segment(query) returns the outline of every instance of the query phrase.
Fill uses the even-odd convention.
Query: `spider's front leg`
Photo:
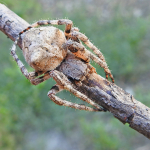
[[[96,56],[90,54],[90,58],[94,60],[96,63],[100,61],[102,62],[100,64],[98,63],[102,68],[104,68],[105,73],[106,75],[106,79],[108,79],[108,75],[109,75],[113,83],[114,83],[114,79],[112,74],[111,73],[111,72],[108,67],[104,57],[103,55],[98,48],[91,43],[88,38],[89,37],[87,37],[83,34],[77,31],[74,31],[69,34],[70,39],[72,37],[76,38],[75,37],[79,39],[87,45],[98,57],[94,57]],[[104,65],[102,67],[102,64],[106,64]]]
[[[110,70],[109,70],[106,62],[101,60],[101,59],[97,57],[92,53],[85,48],[82,44],[71,40],[69,40],[65,43],[66,44],[62,46],[65,48],[68,48],[74,55],[80,58],[86,62],[89,62],[90,60],[90,58],[98,64],[103,68],[104,68],[105,72],[110,75],[110,76],[112,80],[113,83],[114,81],[113,76],[111,74]]]
[[[49,98],[51,99],[57,104],[66,106],[77,109],[91,111],[104,111],[103,109],[98,106],[98,105],[91,100],[85,95],[75,89],[67,78],[64,74],[58,71],[55,70],[50,72],[50,76],[53,77],[53,78],[57,83],[58,84],[53,87],[52,88],[48,93]],[[81,99],[86,102],[95,107],[96,108],[87,107],[89,106],[81,105],[77,104],[63,100],[56,96],[55,94],[60,91],[62,90],[65,89],[72,93],[77,97]]]

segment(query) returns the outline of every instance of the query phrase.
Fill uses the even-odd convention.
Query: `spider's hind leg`
[[[17,54],[16,53],[16,46],[18,38],[17,38],[14,43],[11,49],[11,54],[16,62],[18,63],[16,64],[20,67],[19,68],[24,76],[28,79],[29,79],[32,84],[36,85],[48,79],[49,77],[50,79],[49,74],[45,74],[44,76],[37,78],[38,76],[42,74],[42,72],[34,72],[36,71],[32,72],[28,72],[28,71],[25,67],[21,60],[19,59]]]
[[[64,100],[63,100],[57,96],[56,95],[56,94],[64,89],[62,86],[56,84],[56,85],[52,87],[50,91],[49,91],[47,95],[48,95],[48,96],[53,102],[57,104],[57,105],[70,107],[76,109],[90,111],[98,111],[100,110],[96,109],[83,105],[77,104]]]
[[[50,78],[52,77],[50,76],[49,72],[45,72],[47,73],[43,73],[45,74],[41,76],[36,78],[30,79],[30,81],[33,85],[37,85],[49,79]]]
[[[60,19],[58,20],[41,20],[36,22],[30,26],[26,29],[19,33],[19,35],[20,35],[25,32],[31,28],[43,25],[66,25],[65,28],[65,35],[67,40],[69,38],[69,34],[70,34],[73,24],[71,20],[65,19]],[[76,31],[78,31],[77,29]]]
[[[17,63],[22,73],[27,79],[31,79],[36,77],[36,73],[31,72],[30,74],[27,69],[26,69],[24,65],[18,57],[18,55],[16,53],[16,46],[18,38],[17,38],[14,43],[11,49],[11,55],[12,55],[14,59]]]
[[[91,111],[106,111],[101,108],[95,103],[85,95],[75,89],[71,83],[64,74],[58,71],[54,70],[55,71],[50,71],[50,74],[57,83],[57,88],[56,86],[54,90],[53,88],[48,92],[48,96],[55,102],[57,99],[57,103],[59,100],[62,106],[63,105],[77,109]],[[95,107],[96,108],[87,107],[89,106],[81,105],[77,104],[62,100],[54,95],[58,92],[60,91],[58,90],[66,89],[67,90],[73,94],[77,97],[81,99],[86,102]]]

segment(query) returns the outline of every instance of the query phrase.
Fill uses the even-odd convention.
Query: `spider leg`
[[[47,95],[48,95],[48,96],[53,102],[57,104],[57,105],[70,107],[76,109],[90,111],[98,111],[100,110],[96,109],[83,105],[77,104],[64,100],[61,99],[57,96],[56,95],[57,93],[64,89],[62,86],[56,84],[56,85],[52,87],[50,91],[49,91]]]
[[[11,55],[12,55],[14,59],[17,63],[23,75],[28,79],[32,79],[36,77],[37,76],[35,72],[31,72],[29,73],[27,69],[26,69],[24,65],[18,57],[16,53],[16,46],[18,38],[17,38],[14,43],[11,49]]]
[[[54,70],[55,71],[50,71],[51,78],[52,76],[53,78],[57,83],[57,85],[61,85],[61,89],[63,86],[63,89],[67,90],[73,94],[77,97],[88,103],[96,108],[96,111],[105,111],[101,108],[95,103],[85,95],[78,91],[73,87],[71,83],[64,74],[58,71]],[[84,106],[85,109],[83,110],[87,110],[90,109],[86,106]],[[92,110],[95,111],[95,109]]]
[[[68,38],[68,36],[71,31],[71,29],[73,24],[71,20],[65,19],[61,19],[57,20],[41,20],[36,22],[30,26],[26,29],[20,32],[19,35],[20,35],[25,32],[31,28],[36,27],[42,25],[49,25],[47,24],[54,25],[66,25],[65,30],[65,35],[67,40]],[[78,31],[77,29],[76,31]]]
[[[83,45],[77,42],[70,40],[68,40],[65,45],[74,55],[82,59],[86,62],[89,62],[90,60],[90,58],[98,64],[103,68],[104,68],[105,72],[109,75],[112,80],[113,83],[114,81],[113,77],[109,69],[108,68],[107,64],[106,62],[101,60],[101,59],[97,57],[92,53],[86,49]]]
[[[76,37],[72,37],[69,39],[73,39],[72,40],[77,42],[80,43],[81,43],[79,39]],[[71,32],[78,31],[79,33],[79,29],[77,27],[73,27],[71,30]]]
[[[72,37],[77,37],[78,38],[88,46],[102,61],[105,61],[105,59],[103,55],[100,51],[99,49],[98,51],[98,48],[92,44],[89,40],[87,36],[84,35],[84,34],[77,31],[74,31],[69,34],[71,38]]]
[[[17,63],[23,75],[28,79],[29,79],[32,84],[36,85],[48,79],[49,78],[50,78],[48,73],[45,73],[45,75],[41,77],[37,78],[35,78],[42,74],[42,72],[28,72],[28,71],[25,67],[21,60],[19,59],[17,54],[16,53],[16,46],[18,38],[17,38],[14,43],[11,49],[11,55],[12,55],[14,59]]]
[[[70,39],[72,37],[76,37],[86,44],[100,59],[102,61],[107,65],[105,59],[103,55],[100,51],[101,50],[97,50],[99,49],[91,43],[88,38],[89,37],[87,37],[83,34],[77,31],[74,31],[69,34]],[[110,70],[109,70],[108,66],[104,66],[106,67],[103,67],[106,75],[106,79],[108,79],[108,75],[109,75],[113,83],[114,83],[114,80],[113,75],[112,75]],[[96,56],[94,59],[95,62],[95,58],[97,58]]]
[[[52,77],[50,76],[49,72],[46,72],[43,76],[36,78],[30,79],[30,81],[33,85],[37,85],[49,79],[50,78]]]

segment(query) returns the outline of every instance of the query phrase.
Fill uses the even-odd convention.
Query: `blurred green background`
[[[109,112],[105,113],[94,113],[76,110],[55,105],[47,96],[47,91],[56,83],[51,79],[37,86],[33,86],[22,74],[10,54],[10,48],[13,42],[2,33],[0,33],[0,44],[1,48],[0,61],[0,92],[0,150],[87,150],[150,150],[150,143],[147,138],[128,127],[128,125],[124,125],[112,116]],[[100,48],[105,57],[114,77],[117,85],[134,95],[135,98],[150,107],[150,54],[150,0],[144,0],[81,0],[77,1],[63,0],[0,0],[0,2],[4,4],[13,11],[28,22],[33,23],[36,21],[44,19],[51,19],[66,18],[71,19],[81,32],[86,34],[95,45]],[[75,101],[78,103],[82,103],[80,100],[73,96],[68,92],[65,91],[58,94],[59,97]],[[104,76],[103,69],[94,63],[92,64],[100,75]],[[18,55],[25,62],[21,52],[18,48]],[[26,65],[29,70],[33,70],[27,66]],[[64,29],[64,26],[59,28]]]

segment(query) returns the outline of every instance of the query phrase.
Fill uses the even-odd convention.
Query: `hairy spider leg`
[[[85,48],[82,44],[75,42],[71,40],[68,40],[66,43],[67,48],[76,56],[82,59],[86,62],[89,62],[90,60],[90,58],[98,64],[103,68],[108,68],[106,62],[102,61],[101,59],[97,57],[92,53]],[[108,74],[112,74],[111,73],[108,69],[107,72]]]
[[[76,37],[72,37],[67,39],[68,41],[70,39],[79,43],[81,43],[79,39]],[[72,27],[71,32],[78,31],[79,33],[79,28],[75,27]]]
[[[37,78],[31,79],[30,81],[33,85],[37,85],[49,79],[50,78],[52,77],[50,76],[49,71],[44,74],[44,75]]]
[[[66,90],[67,90],[73,94],[77,97],[81,99],[86,102],[95,107],[96,108],[92,108],[89,110],[89,107],[82,105],[78,105],[81,106],[85,109],[83,110],[95,111],[105,111],[101,108],[95,103],[85,95],[75,89],[67,78],[64,74],[58,71],[54,70],[52,71],[50,71],[51,78],[52,76],[55,81],[56,81],[57,85],[61,85],[61,90],[62,88]],[[48,94],[49,97],[51,97],[51,93],[53,93],[53,97],[51,98],[54,98],[54,93],[50,90]],[[78,107],[75,107],[75,105],[78,106],[77,104],[70,106],[70,104],[67,106],[78,109]]]
[[[50,99],[55,103],[62,106],[62,105],[65,106],[70,107],[76,109],[90,111],[104,111],[103,109],[97,106],[94,102],[89,99],[84,95],[71,87],[71,85],[69,88],[73,89],[71,91],[69,90],[70,92],[73,91],[74,95],[75,95],[83,100],[87,102],[97,108],[92,108],[84,105],[82,104],[78,104],[70,102],[69,102],[65,100],[60,99],[58,96],[56,96],[57,93],[65,89],[68,90],[68,87],[67,88],[63,86],[66,86],[66,84],[62,85],[58,84],[56,84],[56,85],[52,87],[50,91],[47,93],[49,94],[47,94]],[[63,80],[57,76],[59,75],[56,76],[56,73],[55,75],[49,72],[46,72],[48,73],[44,73],[46,74],[38,78],[34,79],[32,79],[30,80],[33,85],[37,85],[46,80],[52,77],[53,77],[55,81],[56,79],[56,82],[60,83],[60,80]],[[62,81],[61,81],[61,84],[65,83]],[[86,101],[85,99],[86,97]],[[54,77],[55,76],[57,77]]]
[[[43,25],[66,25],[65,29],[65,33],[66,39],[70,38],[68,37],[70,32],[71,32],[71,29],[73,24],[71,20],[65,19],[60,19],[58,20],[41,20],[36,22],[30,26],[26,29],[20,32],[19,35],[20,35],[25,32],[31,28]],[[77,29],[76,31],[78,31]]]
[[[72,37],[77,37],[79,39],[89,47],[100,59],[101,60],[105,63],[106,63],[106,62],[104,57],[102,53],[101,53],[99,49],[98,51],[98,48],[91,43],[88,38],[89,37],[87,37],[83,34],[77,31],[74,31],[70,33],[69,36]],[[114,79],[112,74],[111,73],[111,72],[108,67],[107,64],[106,65],[104,68],[105,73],[106,75],[106,79],[108,79],[108,75],[109,75],[113,83],[114,83]],[[91,56],[93,57],[92,54]],[[95,62],[95,57],[94,60]]]
[[[22,73],[26,78],[30,80],[31,83],[37,85],[39,80],[42,80],[42,82],[46,80],[48,77],[48,76],[46,73],[43,77],[39,77],[39,78],[38,82],[37,79],[34,79],[43,73],[37,72],[28,72],[28,71],[25,67],[21,60],[19,59],[17,54],[16,53],[16,48],[17,42],[19,38],[19,36],[18,36],[13,44],[12,48],[11,49],[11,54],[16,62],[17,62],[17,64],[19,67]]]
[[[17,42],[19,38],[19,36],[18,36],[15,41],[11,49],[11,55],[12,55],[14,59],[17,63],[23,75],[28,79],[32,79],[36,77],[38,75],[34,72],[30,72],[30,74],[28,71],[25,67],[21,60],[19,59],[17,54],[16,53],[16,48]]]
[[[56,84],[56,85],[52,87],[50,91],[49,91],[47,95],[48,95],[48,96],[52,101],[58,105],[63,106],[65,106],[80,110],[93,111],[98,111],[100,110],[96,109],[83,105],[74,103],[64,100],[63,100],[57,96],[56,95],[57,93],[64,89],[65,88],[63,88],[60,86]]]

